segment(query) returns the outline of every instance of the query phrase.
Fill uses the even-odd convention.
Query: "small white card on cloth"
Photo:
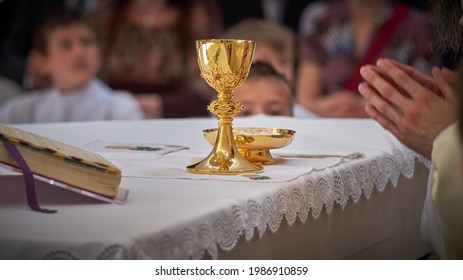
[[[148,143],[113,143],[107,142],[100,140],[96,140],[81,147],[92,152],[103,153],[111,152],[120,153],[135,153],[146,152],[153,153],[159,155],[163,155],[185,149],[188,149],[188,147],[177,145],[170,144]]]

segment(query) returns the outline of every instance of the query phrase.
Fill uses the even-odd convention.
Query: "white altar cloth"
[[[278,166],[293,162],[300,169],[302,162],[307,163],[306,171],[296,176],[282,177],[278,180],[257,181],[241,176],[213,176],[189,174],[185,177],[179,176],[182,172],[187,173],[183,168],[208,154],[211,149],[202,136],[202,129],[216,127],[216,119],[186,119],[122,122],[61,123],[17,126],[23,129],[76,146],[82,146],[97,139],[109,142],[149,142],[188,146],[190,150],[182,150],[163,156],[153,168],[160,168],[164,159],[168,169],[140,177],[132,163],[124,174],[124,162],[119,155],[104,154],[107,158],[121,165],[123,177],[121,187],[131,190],[127,202],[122,206],[101,203],[89,198],[38,182],[39,201],[43,207],[58,210],[57,214],[42,214],[28,210],[20,176],[0,176],[0,186],[3,194],[0,198],[0,259],[76,258],[81,259],[179,259],[211,257],[220,258],[253,242],[272,234],[278,238],[280,226],[289,232],[300,225],[309,225],[320,219],[330,220],[334,207],[337,216],[342,215],[343,211],[361,204],[381,213],[375,206],[384,204],[369,201],[376,188],[375,199],[380,199],[387,187],[388,200],[404,201],[412,208],[395,207],[400,221],[390,219],[387,212],[383,217],[375,217],[387,231],[365,238],[369,242],[335,254],[308,254],[308,257],[335,258],[348,258],[361,253],[369,247],[417,227],[426,187],[425,180],[413,181],[416,168],[426,169],[427,162],[401,144],[372,120],[327,119],[305,120],[280,117],[258,117],[235,119],[235,127],[273,127],[297,130],[293,144],[280,151],[313,154],[360,152],[365,156],[359,159],[344,161],[337,159],[277,159],[277,165],[266,167],[264,174],[272,179],[278,170]],[[408,197],[393,197],[407,189],[412,190]],[[149,162],[149,154],[142,154],[139,162]],[[259,258],[277,258],[278,254],[264,255]],[[406,183],[400,184],[401,177],[409,178]],[[358,231],[359,238],[370,233]],[[127,161],[136,164],[136,157]],[[294,252],[293,259],[302,255]],[[347,216],[339,218],[348,221]]]

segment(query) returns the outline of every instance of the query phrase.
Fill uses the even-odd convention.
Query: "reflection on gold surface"
[[[294,130],[271,128],[254,128],[233,128],[234,141],[241,155],[246,159],[255,164],[272,164],[276,162],[271,155],[269,149],[276,149],[284,147],[290,144],[294,138],[295,132]],[[217,129],[205,129],[203,132],[205,138],[209,144],[214,145],[217,134]]]
[[[213,101],[208,107],[209,111],[218,117],[218,134],[212,151],[205,159],[197,163],[187,167],[187,171],[195,173],[206,174],[222,174],[226,175],[258,172],[262,170],[261,166],[254,165],[242,157],[235,145],[232,130],[232,126],[233,116],[237,115],[242,109],[242,105],[238,102],[233,100],[233,96],[232,91],[243,83],[249,72],[251,62],[255,47],[255,42],[247,40],[226,40],[212,39],[210,40],[200,40],[196,41],[196,46],[198,57],[198,62],[202,78],[213,88],[218,92],[218,99]]]

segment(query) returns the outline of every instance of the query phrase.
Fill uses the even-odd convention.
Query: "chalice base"
[[[260,166],[254,165],[240,156],[234,158],[228,159],[231,163],[226,170],[220,167],[220,164],[217,164],[217,154],[212,153],[203,160],[193,165],[187,166],[187,171],[193,173],[201,174],[218,175],[233,175],[249,173],[259,173],[264,169]],[[238,151],[235,155],[239,155]]]
[[[252,163],[245,159],[239,152],[235,145],[231,126],[226,126],[224,127],[219,127],[216,143],[210,154],[203,160],[186,168],[188,172],[201,174],[220,175],[231,175],[249,173],[257,173],[262,171],[263,167]]]

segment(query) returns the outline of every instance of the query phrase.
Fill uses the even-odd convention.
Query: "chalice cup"
[[[209,104],[208,109],[210,112],[218,117],[218,134],[213,148],[210,154],[203,160],[193,165],[187,166],[187,171],[194,173],[219,175],[218,174],[228,175],[247,173],[253,173],[261,171],[263,167],[253,164],[241,156],[235,144],[232,129],[233,116],[237,115],[243,108],[243,105],[233,99],[233,90],[240,86],[248,76],[256,42],[248,40],[233,40],[211,39],[209,40],[200,40],[196,41],[196,47],[198,58],[198,62],[202,78],[213,88],[218,92],[218,98]]]

